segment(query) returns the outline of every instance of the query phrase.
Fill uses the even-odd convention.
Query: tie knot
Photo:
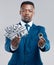
[[[27,23],[25,25],[28,32],[28,27],[30,27]]]
[[[26,23],[25,26],[29,27],[28,23]]]

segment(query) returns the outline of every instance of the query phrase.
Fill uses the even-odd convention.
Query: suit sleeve
[[[44,52],[44,51],[48,51],[50,48],[50,41],[48,39],[46,32],[44,27],[40,26],[39,27],[39,33],[42,33],[43,34],[43,38],[46,40],[45,44],[43,48],[40,48],[40,50]]]
[[[11,40],[10,39],[6,37],[5,42],[5,50],[12,53],[16,51],[17,50],[13,51],[12,52],[10,45],[11,47]]]

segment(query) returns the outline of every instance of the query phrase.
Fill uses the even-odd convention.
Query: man
[[[9,65],[43,65],[43,64],[40,57],[40,50],[43,52],[48,51],[50,48],[49,40],[47,38],[46,31],[45,33],[45,28],[41,26],[37,26],[33,23],[32,18],[34,14],[35,10],[34,4],[32,2],[28,1],[23,1],[25,2],[22,2],[20,9],[21,20],[20,24],[23,26],[25,26],[28,31],[28,34],[22,37],[21,38],[20,40],[19,36],[14,38],[15,39],[11,40],[10,39],[6,37],[5,50],[9,52],[13,53],[12,57],[8,64]],[[26,25],[27,23],[27,27]]]

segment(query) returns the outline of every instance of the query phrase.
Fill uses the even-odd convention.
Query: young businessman
[[[47,35],[45,31],[45,28],[41,26],[38,26],[33,23],[32,18],[34,14],[35,10],[35,6],[34,6],[33,2],[27,1],[23,1],[25,2],[22,2],[20,9],[21,20],[20,23],[22,26],[25,26],[28,32],[28,34],[20,38],[19,37],[19,36],[14,38],[13,40],[12,38],[12,40],[7,37],[6,36],[5,50],[12,53],[13,54],[10,61],[9,61],[8,65],[43,65],[42,61],[41,60],[40,54],[40,50],[43,52],[45,52],[49,50],[50,48],[49,39],[48,41]]]

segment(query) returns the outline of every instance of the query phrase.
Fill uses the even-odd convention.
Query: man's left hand
[[[38,43],[38,47],[43,47],[45,44],[45,39],[43,38],[41,38]]]

